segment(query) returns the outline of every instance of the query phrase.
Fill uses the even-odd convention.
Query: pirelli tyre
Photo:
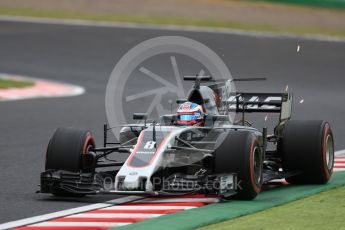
[[[334,160],[334,143],[332,131],[329,123],[325,121],[305,121],[291,120],[286,123],[283,132],[283,136],[279,143],[279,150],[282,155],[282,162],[283,170],[289,172],[296,172],[300,174],[287,178],[286,177],[287,182],[294,184],[324,184],[328,182],[333,172]]]
[[[58,170],[64,170],[72,172],[80,172],[82,169],[82,155],[88,152],[90,148],[95,148],[95,143],[94,139],[89,131],[72,128],[58,128],[54,133],[51,138],[49,142],[46,154],[45,170],[53,169]],[[73,194],[57,189],[53,194],[59,196],[69,196]]]
[[[215,173],[237,173],[237,184],[235,187],[237,195],[233,198],[245,200],[251,200],[255,198],[261,189],[263,181],[263,152],[258,139],[251,131],[228,131],[222,134],[221,134],[217,141],[216,149],[214,155],[214,169]]]

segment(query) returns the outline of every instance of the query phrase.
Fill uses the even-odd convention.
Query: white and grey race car
[[[254,199],[264,184],[273,180],[285,178],[287,182],[295,184],[323,184],[328,182],[332,174],[334,162],[334,145],[332,131],[328,121],[304,121],[290,120],[292,107],[292,93],[238,93],[234,94],[230,93],[231,81],[218,82],[207,76],[184,77],[195,82],[186,99],[177,100],[177,104],[189,101],[201,105],[207,113],[204,126],[180,126],[176,124],[177,114],[164,115],[157,120],[148,120],[147,115],[136,113],[132,117],[140,123],[123,125],[118,143],[109,143],[107,133],[111,128],[104,124],[104,140],[103,147],[97,147],[90,131],[71,128],[58,128],[51,138],[46,153],[45,171],[41,173],[40,192],[53,194],[59,196],[79,196],[97,194],[133,194],[146,196],[195,194],[218,195],[224,198]],[[271,135],[267,135],[267,127],[261,130],[251,127],[251,123],[245,120],[245,113],[278,113],[279,120]],[[123,162],[116,161],[116,155],[128,152],[128,158]],[[234,122],[228,114],[238,113],[242,119]]]

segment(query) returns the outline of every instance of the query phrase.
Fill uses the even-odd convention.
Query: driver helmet
[[[178,107],[177,114],[177,123],[178,125],[189,126],[202,126],[204,125],[205,115],[204,111],[201,105],[199,105],[195,103],[190,102],[186,102],[182,104]]]

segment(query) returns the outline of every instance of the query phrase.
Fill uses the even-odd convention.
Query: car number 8
[[[146,143],[144,147],[144,149],[153,149],[155,146],[156,142],[154,141],[150,141],[146,142]]]

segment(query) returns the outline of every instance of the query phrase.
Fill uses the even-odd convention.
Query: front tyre
[[[332,175],[334,163],[334,143],[332,130],[328,122],[322,121],[297,121],[291,120],[286,123],[283,133],[283,135],[279,148],[282,155],[283,170],[289,172],[295,171],[300,173],[298,175],[286,178],[287,182],[294,184],[324,184],[328,182]]]
[[[229,131],[220,135],[217,141],[217,144],[214,156],[214,169],[215,173],[237,173],[237,181],[236,190],[237,194],[234,198],[245,200],[253,200],[261,190],[263,179],[263,153],[257,137],[252,132],[246,131]]]
[[[73,172],[80,172],[82,169],[82,158],[83,154],[87,153],[90,149],[95,148],[95,143],[94,139],[89,131],[72,128],[58,128],[54,133],[49,142],[46,154],[45,170],[63,170]],[[58,188],[52,193],[57,196],[75,196],[75,194],[64,191]]]

